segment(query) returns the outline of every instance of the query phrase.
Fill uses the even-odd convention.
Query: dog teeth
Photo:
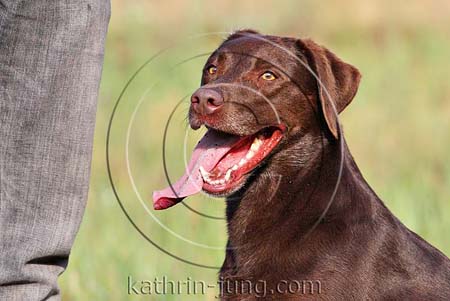
[[[208,172],[206,172],[206,170],[202,167],[204,166],[200,166],[200,168],[199,169],[202,175],[203,176],[208,174]]]
[[[229,181],[231,177],[231,175],[232,169],[228,169],[224,177],[220,179],[211,179],[211,174],[204,169],[203,166],[200,166],[199,171],[200,169],[200,173],[204,181],[211,185],[222,185]]]
[[[253,142],[250,149],[251,151],[256,152],[262,144],[262,140],[257,137],[256,137]]]
[[[229,169],[226,174],[225,177],[225,181],[229,181],[229,178],[230,180],[232,170],[230,169]]]
[[[263,142],[259,137],[255,137],[254,141],[253,141],[249,151],[248,152],[245,157],[247,160],[252,158],[259,149]]]
[[[210,181],[210,175],[201,165],[200,168],[199,167],[201,175],[203,178],[204,179],[208,181],[209,179]]]
[[[216,179],[211,179],[219,177],[216,175],[213,176],[208,172],[200,165],[200,172],[202,177],[205,182],[211,185],[223,185],[228,182],[231,178],[232,172],[237,170],[244,165],[252,158],[253,158],[256,153],[259,149],[263,143],[263,135],[258,135],[253,141],[248,152],[243,159],[242,157],[239,162],[227,170],[224,176],[220,174],[220,178]]]

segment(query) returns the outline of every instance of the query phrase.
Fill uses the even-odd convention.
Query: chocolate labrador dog
[[[263,35],[251,30],[242,30],[230,35],[209,58],[203,71],[201,86],[192,96],[188,120],[193,130],[205,125],[208,130],[195,149],[185,175],[170,187],[154,193],[154,209],[165,209],[202,190],[214,196],[227,196],[226,212],[229,237],[225,260],[220,272],[222,282],[221,295],[222,300],[312,300],[450,300],[450,261],[446,256],[404,226],[387,208],[365,181],[346,145],[337,116],[352,100],[358,89],[360,74],[356,68],[344,62],[327,49],[309,40]]]

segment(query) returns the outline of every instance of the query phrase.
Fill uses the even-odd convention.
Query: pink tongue
[[[153,192],[154,210],[160,210],[168,208],[176,204],[186,197],[202,191],[203,180],[199,169],[201,165],[206,171],[210,171],[232,147],[239,138],[240,137],[225,134],[212,130],[208,130],[207,132],[199,142],[194,150],[190,161],[186,169],[186,173],[175,183],[165,189]]]

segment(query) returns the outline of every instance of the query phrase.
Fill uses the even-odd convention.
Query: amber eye
[[[271,72],[269,71],[264,72],[261,76],[262,79],[269,81],[275,80],[276,78],[276,76]]]
[[[207,72],[211,75],[215,74],[217,71],[217,67],[212,65],[207,68]]]

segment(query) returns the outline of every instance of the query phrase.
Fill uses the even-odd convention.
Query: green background
[[[268,34],[308,37],[326,46],[343,59],[359,68],[363,76],[359,91],[353,102],[341,115],[347,141],[358,165],[369,183],[400,220],[446,254],[450,256],[450,162],[449,158],[450,142],[450,2],[446,1],[282,1],[170,1],[112,0],[112,14],[106,46],[105,61],[99,99],[90,191],[86,212],[70,258],[68,269],[60,278],[63,300],[215,300],[216,289],[207,289],[205,295],[128,295],[127,276],[137,280],[152,280],[166,276],[168,280],[183,281],[189,279],[215,284],[218,270],[199,268],[182,263],[162,253],[145,240],[133,227],[122,212],[114,196],[107,176],[105,150],[107,125],[115,103],[124,85],[137,68],[153,55],[174,41],[178,44],[155,60],[143,70],[125,93],[112,126],[111,147],[111,168],[116,187],[125,208],[143,232],[169,251],[188,260],[220,267],[224,254],[223,247],[226,241],[225,221],[210,219],[197,215],[180,205],[166,211],[154,212],[151,208],[151,192],[166,185],[162,165],[161,149],[164,130],[169,114],[179,100],[193,92],[199,84],[201,67],[206,57],[202,56],[173,69],[173,65],[192,56],[212,51],[226,35],[222,34],[186,39],[186,37],[209,32],[226,32],[242,28],[253,28]],[[183,172],[183,144],[190,151],[202,133],[189,131],[186,120],[187,104],[185,100],[176,111],[167,131],[167,165],[171,179],[175,180]],[[187,204],[210,215],[223,216],[223,201],[199,195],[188,200]],[[127,168],[125,140],[131,116],[139,100],[143,100],[130,130]],[[143,202],[138,201],[126,168],[130,170]],[[150,212],[176,235],[162,228],[147,212],[143,204],[148,206]]]

